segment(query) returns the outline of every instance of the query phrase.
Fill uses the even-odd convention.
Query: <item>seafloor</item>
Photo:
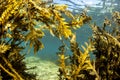
[[[37,78],[36,76],[37,80],[58,80],[58,66],[54,63],[50,61],[46,61],[39,58],[40,57],[33,56],[29,56],[31,57],[26,57],[24,61],[26,62],[27,69],[28,68],[34,68],[32,69],[27,70],[28,73],[37,74]]]

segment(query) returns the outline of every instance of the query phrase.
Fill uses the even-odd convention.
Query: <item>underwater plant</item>
[[[95,80],[102,80],[106,79],[111,80],[119,79],[120,77],[119,69],[120,69],[120,36],[120,12],[114,12],[112,18],[113,22],[107,18],[106,17],[103,23],[103,27],[98,27],[95,25],[91,25],[91,27],[93,31],[93,36],[91,42],[87,43],[85,43],[86,47],[86,49],[83,45],[81,50],[79,47],[79,45],[76,41],[76,37],[73,30],[79,29],[83,25],[87,23],[91,20],[91,17],[86,14],[86,11],[84,11],[80,14],[76,15],[74,15],[68,10],[67,9],[68,5],[50,4],[52,0],[47,1],[37,0],[0,0],[0,80],[36,80],[36,74],[30,74],[25,71],[27,70],[25,62],[23,60],[29,51],[29,50],[24,52],[24,51],[28,45],[29,47],[34,49],[34,53],[36,53],[44,48],[44,44],[40,41],[45,35],[45,31],[48,30],[53,37],[59,38],[62,42],[65,38],[66,41],[67,39],[70,44],[70,49],[72,53],[72,55],[68,56],[66,56],[65,46],[67,46],[65,44],[60,47],[58,53],[60,65],[59,66],[59,75],[58,75],[60,80],[87,80],[91,79]],[[93,53],[96,57],[95,61],[92,62],[90,59],[89,52],[93,52]],[[66,64],[65,60],[69,60],[69,64]],[[65,19],[69,19],[68,21]]]
[[[90,59],[89,52],[90,52],[94,50],[94,47],[91,42],[90,44],[86,43],[85,42],[86,48],[83,46],[82,47],[83,50],[80,49],[77,42],[76,41],[76,37],[77,36],[73,35],[70,41],[70,47],[72,54],[71,56],[65,56],[65,45],[60,46],[59,48],[60,52],[57,53],[59,57],[60,68],[59,69],[59,80],[88,80],[90,79],[95,80],[95,79],[99,80],[99,76],[96,70],[95,69],[94,65],[92,64]],[[66,64],[66,60],[68,60],[69,58],[69,62],[70,63]]]
[[[87,48],[86,49],[83,45],[82,48],[83,49],[80,49],[78,44],[76,41],[76,37],[77,36],[73,35],[70,41],[70,49],[72,53],[72,55],[66,55],[67,50],[66,52],[65,44],[59,47],[59,52],[57,53],[59,57],[59,65],[60,63],[59,72],[59,80],[95,80],[116,80],[120,79],[120,71],[119,73],[120,65],[120,27],[119,29],[120,23],[119,25],[120,17],[120,12],[115,11],[112,15],[111,19],[105,18],[102,27],[99,27],[95,24],[92,25],[90,22],[90,25],[93,32],[93,35],[90,40],[90,44],[86,43],[85,43]],[[91,50],[94,56],[95,54],[95,60],[93,61],[90,60],[90,58],[89,54]],[[69,60],[69,63],[66,63],[67,60]]]
[[[47,30],[49,31],[51,35],[58,37],[60,39],[64,39],[62,38],[69,39],[73,35],[73,31],[71,30],[78,29],[85,23],[90,21],[88,20],[91,20],[91,17],[87,16],[84,12],[76,17],[68,10],[67,9],[67,5],[51,4],[49,4],[53,1],[49,1],[35,0],[0,0],[0,59],[0,79],[5,80],[9,79],[12,80],[32,80],[34,79],[35,80],[36,74],[28,74],[26,71],[27,69],[25,64],[23,60],[25,57],[25,55],[30,51],[23,52],[24,48],[25,50],[27,46],[31,46],[29,47],[34,48],[34,53],[36,53],[40,50],[44,48],[44,46],[41,40],[44,36],[44,31]],[[66,18],[68,18],[71,20],[67,21],[66,22]]]
[[[95,66],[96,64],[96,69],[100,76],[100,79],[103,80],[105,79],[110,80],[115,80],[120,79],[120,71],[119,73],[120,65],[120,30],[119,26],[120,12],[117,12],[117,11],[112,14],[112,19],[105,19],[103,24],[103,28],[97,27],[99,26],[93,25],[91,26],[93,30],[93,40],[95,48],[95,52],[94,50],[93,52],[96,57]],[[108,23],[109,21],[109,25]]]

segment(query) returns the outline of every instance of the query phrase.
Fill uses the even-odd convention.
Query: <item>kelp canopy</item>
[[[60,65],[59,66],[59,73],[58,75],[60,80],[91,80],[89,79],[96,80],[115,80],[120,79],[120,75],[119,71],[120,67],[120,18],[120,12],[114,12],[111,19],[105,18],[104,23],[103,21],[103,26],[99,27],[97,25],[89,23],[93,31],[93,35],[90,41],[90,43],[85,43],[86,47],[82,46],[83,51],[79,48],[79,44],[76,41],[76,36],[73,31],[74,30],[79,29],[83,24],[88,23],[91,19],[91,17],[87,15],[85,10],[81,13],[77,15],[73,15],[68,9],[67,11],[67,5],[51,4],[52,1],[32,0],[0,0],[0,59],[0,79],[3,80],[35,80],[36,75],[34,74],[29,74],[25,71],[27,70],[25,63],[23,61],[24,57],[25,56],[21,54],[24,49],[28,46],[33,47],[34,49],[34,53],[35,53],[39,50],[43,49],[44,47],[43,43],[41,41],[45,34],[44,31],[47,30],[55,37],[58,37],[64,44],[64,40],[68,40],[70,44],[70,49],[73,54],[71,56],[67,56],[65,55],[66,51],[65,46],[66,48],[66,44],[61,45],[58,53]],[[93,53],[96,57],[95,61],[91,61],[90,59],[89,52],[93,52]],[[67,60],[71,61],[66,65],[65,61]],[[26,55],[27,52],[22,53]],[[69,18],[69,21],[65,20]]]
[[[76,41],[76,37],[75,35],[71,38],[70,43],[70,49],[72,53],[72,55],[67,55],[66,57],[67,48],[66,50],[66,46],[64,43],[63,45],[59,47],[59,52],[57,53],[59,57],[60,68],[59,69],[60,74],[59,75],[59,80],[116,80],[120,79],[120,71],[119,73],[120,65],[120,12],[115,11],[112,15],[112,16],[109,20],[107,17],[105,18],[102,26],[101,27],[96,25],[97,24],[90,24],[90,26],[93,32],[93,35],[90,40],[90,43],[85,43],[86,45],[86,49],[83,45],[81,50],[79,47],[79,45]],[[90,58],[89,54],[92,50],[93,55],[95,55],[95,60],[91,61]],[[69,63],[66,63],[66,61],[69,61]]]
[[[40,40],[44,35],[43,29],[49,30],[51,34],[55,36],[60,38],[61,39],[63,37],[67,39],[73,34],[72,29],[74,29],[78,28],[84,24],[82,23],[85,23],[92,19],[84,13],[79,16],[75,17],[71,14],[71,12],[67,10],[67,5],[49,5],[45,4],[48,2],[44,2],[36,0],[7,0],[5,1],[1,1],[1,7],[0,5],[1,10],[0,12],[1,18],[0,16],[1,34],[1,39],[4,35],[4,39],[5,37],[9,37],[9,39],[13,38],[19,40],[20,42],[24,41],[28,42],[26,41],[30,40],[30,46],[33,46],[34,44],[34,51],[35,53],[38,49],[42,49],[43,48],[43,44],[40,41]],[[70,18],[70,21],[68,23],[65,19],[62,14],[66,15],[66,17]],[[10,40],[9,42],[13,41],[14,40]],[[35,27],[36,25],[40,27]],[[37,46],[38,44],[39,46],[39,47]],[[39,37],[39,41],[38,39]],[[41,24],[43,25],[40,25]]]
[[[112,15],[112,17],[110,19],[106,18],[105,19],[103,23],[103,26],[101,27],[97,27],[99,26],[93,25],[91,26],[93,30],[93,39],[94,45],[96,49],[93,53],[95,54],[96,58],[96,63],[95,61],[96,67],[96,69],[101,77],[102,80],[106,79],[111,80],[115,80],[120,79],[120,71],[119,73],[120,65],[120,12],[115,11]]]
[[[74,34],[72,31],[73,29],[77,29],[85,23],[92,19],[90,18],[92,17],[87,16],[85,10],[82,14],[75,17],[74,16],[71,12],[67,10],[67,5],[61,5],[55,4],[57,5],[52,4],[50,5],[51,1],[45,2],[46,1],[36,0],[0,0],[0,59],[1,57],[0,64],[0,75],[1,79],[5,80],[9,79],[20,80],[26,79],[25,80],[35,79],[35,75],[26,73],[25,71],[26,69],[25,63],[23,61],[24,57],[25,56],[20,54],[26,47],[27,46],[33,47],[34,49],[34,53],[43,48],[45,47],[41,41],[41,40],[44,35],[43,29],[44,30],[48,30],[52,35],[57,37],[60,39],[64,38],[67,39],[72,38],[70,37]],[[66,18],[69,18],[70,20],[71,21],[66,21]],[[63,15],[67,17],[65,18],[63,16]],[[27,45],[22,45],[25,44]],[[26,51],[25,54],[27,53]]]

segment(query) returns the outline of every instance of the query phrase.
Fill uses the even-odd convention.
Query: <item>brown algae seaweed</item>
[[[44,48],[44,46],[41,40],[44,36],[45,35],[44,30],[48,30],[53,37],[58,37],[58,38],[63,41],[67,39],[70,44],[70,48],[69,48],[72,53],[72,55],[68,56],[66,56],[66,49],[65,51],[66,43],[61,46],[60,46],[58,54],[59,58],[59,72],[58,77],[59,75],[59,80],[111,80],[115,80],[120,79],[120,71],[119,73],[120,65],[120,16],[120,12],[115,11],[112,15],[111,21],[106,17],[101,28],[96,25],[93,25],[89,22],[92,18],[86,14],[86,11],[84,11],[80,14],[78,15],[74,15],[68,10],[67,9],[68,5],[63,5],[55,4],[49,5],[52,1],[45,2],[41,0],[40,1],[36,0],[0,0],[0,59],[0,80],[36,80],[36,74],[30,74],[26,72],[27,68],[25,62],[22,60],[24,59],[27,52],[23,52],[24,48],[25,50],[27,45],[34,48],[34,53],[36,53],[40,50]],[[86,47],[82,46],[82,49],[79,48],[79,44],[76,41],[76,36],[73,31],[73,30],[81,28],[82,24],[83,25],[87,23],[89,23],[93,31],[93,35],[90,42],[85,44]],[[90,58],[89,53],[92,52],[96,57],[95,61],[91,61]],[[69,60],[69,63],[66,64],[66,60]],[[65,19],[69,18],[70,20],[68,21]],[[65,15],[66,17],[62,16]],[[24,44],[26,45],[21,45]]]
[[[42,44],[41,40],[44,36],[44,30],[48,30],[52,35],[58,37],[59,39],[66,38],[64,39],[69,39],[73,34],[72,30],[75,28],[76,29],[80,28],[79,25],[82,26],[83,24],[91,19],[89,16],[83,15],[85,16],[80,16],[79,19],[76,19],[73,14],[69,11],[67,9],[67,5],[58,5],[60,4],[52,5],[47,5],[47,3],[53,2],[51,1],[46,2],[35,0],[0,0],[0,59],[1,57],[0,64],[0,76],[2,79],[3,80],[11,79],[16,80],[30,80],[34,79],[35,80],[35,74],[29,74],[24,71],[27,70],[24,62],[23,61],[23,60],[25,56],[20,53],[27,54],[27,52],[22,52],[26,47],[27,46],[33,47],[34,49],[34,53],[37,53],[37,51],[43,49],[44,47],[43,42]],[[63,14],[67,16],[66,17],[70,18],[70,21],[66,21],[66,18],[63,17]],[[37,25],[40,27],[35,27]],[[27,45],[22,45],[22,44],[26,44]],[[39,23],[41,24],[43,25],[39,25]]]

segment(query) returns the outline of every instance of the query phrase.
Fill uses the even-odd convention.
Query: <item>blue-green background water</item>
[[[105,17],[107,16],[109,18],[112,12],[116,11],[120,11],[120,0],[53,0],[53,4],[66,4],[68,5],[68,9],[74,14],[80,14],[83,10],[83,9],[87,8],[87,12],[88,12],[87,14],[92,17],[92,19],[91,23],[95,23],[99,26],[102,26],[102,23]],[[42,41],[44,45],[44,49],[39,51],[36,55],[34,55],[33,50],[34,49],[31,49],[29,55],[26,56],[35,56],[39,57],[44,60],[50,60],[56,62],[58,58],[56,54],[56,52],[58,52],[59,45],[60,47],[62,43],[61,42],[57,37],[53,37],[48,31],[45,31],[45,35],[42,40]],[[84,42],[88,42],[88,40],[92,35],[92,31],[90,27],[88,27],[90,26],[86,24],[84,25],[79,29],[77,31],[76,29],[77,41],[79,44],[80,45],[84,45]],[[69,49],[67,53],[70,54],[70,50]],[[95,58],[93,57],[95,56],[91,55],[92,58]],[[67,41],[66,42],[67,44]]]

